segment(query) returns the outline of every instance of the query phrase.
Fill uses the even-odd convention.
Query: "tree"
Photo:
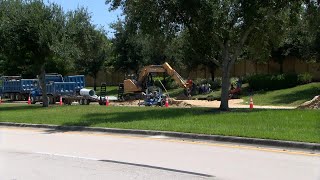
[[[143,59],[141,53],[141,44],[136,43],[135,39],[136,35],[131,33],[128,29],[127,25],[121,21],[119,19],[119,21],[113,24],[112,27],[115,31],[115,37],[111,40],[112,42],[112,56],[113,58],[108,60],[108,65],[113,67],[117,70],[119,70],[123,72],[128,73],[132,71],[137,74],[140,67],[144,65]]]
[[[166,31],[170,34],[175,34],[184,29],[191,31],[195,29],[201,29],[205,38],[217,47],[216,52],[220,59],[211,59],[222,67],[222,89],[220,110],[228,110],[228,105],[230,81],[230,71],[235,62],[245,51],[245,46],[250,45],[249,41],[256,41],[259,39],[252,39],[251,35],[258,34],[263,35],[267,38],[272,36],[276,37],[277,35],[272,28],[277,22],[278,28],[286,28],[281,25],[281,17],[287,15],[292,7],[300,7],[302,3],[298,0],[273,0],[269,1],[261,0],[232,0],[218,1],[220,0],[208,1],[204,0],[180,1],[171,0],[155,2],[151,0],[124,1],[118,0],[107,0],[106,3],[111,3],[113,8],[117,8],[121,6],[128,19],[132,22],[135,22],[137,28],[150,33],[162,31]]]
[[[305,11],[303,15],[305,22],[304,20],[304,25],[306,32],[307,36],[303,36],[302,42],[304,42],[302,47],[301,50],[303,57],[309,61],[314,62],[319,62],[320,60],[320,1],[308,0],[306,0],[306,6]]]
[[[43,106],[47,107],[48,103],[45,80],[46,68],[47,64],[64,64],[63,68],[70,68],[72,63],[69,63],[73,58],[77,56],[78,52],[72,41],[67,36],[65,27],[66,21],[65,15],[61,7],[55,4],[45,5],[41,0],[27,0],[7,1],[1,0],[1,11],[0,38],[2,43],[0,45],[1,54],[9,61],[9,64],[25,64],[32,67],[32,70],[38,74],[43,98]]]
[[[210,41],[204,37],[203,33],[204,32],[198,29],[193,29],[191,34],[188,30],[184,30],[182,34],[183,38],[183,47],[182,47],[184,62],[188,67],[191,70],[198,67],[200,65],[202,65],[208,67],[210,72],[212,81],[214,81],[215,77],[215,74],[216,70],[221,66],[217,63],[217,59],[221,59],[219,57],[218,51],[219,47],[216,47],[215,44]]]
[[[88,74],[94,78],[94,90],[96,90],[96,83],[98,72],[103,68],[106,63],[108,58],[110,58],[111,42],[107,38],[104,33],[99,32],[101,31],[96,31],[96,34],[93,46],[92,46],[94,51],[91,52],[97,51],[96,52],[93,56],[92,60],[89,64],[88,68],[87,69]]]
[[[96,26],[91,23],[91,17],[87,9],[83,8],[78,9],[67,13],[67,17],[68,21],[66,25],[68,37],[74,41],[79,50],[79,54],[74,61],[75,66],[75,71],[86,75],[90,75],[94,80],[94,90],[96,90],[96,86],[97,76],[98,73],[102,68],[107,58],[107,54],[110,48],[110,43],[105,34],[104,29],[97,29]]]
[[[103,67],[108,58],[111,44],[103,32],[104,31],[93,30],[95,31],[92,31],[91,41],[88,45],[87,54],[84,55],[82,59],[75,62],[79,72],[82,72],[91,76],[94,80],[94,90],[96,90],[97,84],[97,77],[98,73]]]

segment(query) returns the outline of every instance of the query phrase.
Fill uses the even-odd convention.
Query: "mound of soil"
[[[304,103],[299,106],[298,105],[298,109],[320,109],[320,96],[315,96],[313,99]]]
[[[180,107],[192,107],[192,105],[182,100],[178,100],[171,98],[169,100],[169,104],[173,106]]]

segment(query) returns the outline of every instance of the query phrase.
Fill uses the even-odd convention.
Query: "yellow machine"
[[[143,67],[140,72],[137,80],[132,79],[128,79],[124,80],[123,86],[123,90],[125,94],[130,93],[137,93],[145,91],[145,90],[148,86],[147,84],[150,73],[166,73],[174,79],[179,85],[180,86],[186,89],[189,89],[192,85],[185,82],[181,76],[180,76],[167,62],[162,65],[151,65]]]

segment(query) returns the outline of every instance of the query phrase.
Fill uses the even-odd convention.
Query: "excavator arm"
[[[147,66],[143,67],[144,68],[140,71],[139,76],[138,82],[142,83],[149,74],[150,73],[162,73],[166,72],[166,71],[162,65],[151,65]]]
[[[179,85],[179,86],[187,89],[191,86],[187,83],[186,83],[182,77],[166,62],[162,65],[152,65],[146,66],[142,68],[139,74],[138,80],[137,81],[129,79],[125,80],[124,83],[124,92],[126,93],[135,92],[139,92],[143,91],[143,88],[142,87],[147,77],[150,73],[166,73],[174,79]]]
[[[166,71],[168,75],[170,75],[180,86],[184,88],[188,88],[188,85],[187,84],[181,76],[166,62],[161,66],[166,70]]]

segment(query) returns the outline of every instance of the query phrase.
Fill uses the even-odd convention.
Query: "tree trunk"
[[[228,102],[229,98],[229,94],[230,80],[230,73],[228,69],[228,67],[224,67],[223,65],[222,69],[223,67],[222,80],[221,95],[221,99],[220,110],[225,111],[229,110]]]
[[[212,81],[214,81],[215,77],[215,73],[216,67],[215,66],[211,66],[210,68],[210,72]]]
[[[95,75],[93,76],[94,82],[94,91],[96,91],[97,83],[97,75]]]
[[[282,75],[283,71],[283,61],[281,61],[282,62],[279,62],[280,68],[280,72]]]
[[[48,107],[49,102],[48,101],[47,91],[46,87],[45,76],[46,72],[45,71],[45,65],[44,63],[41,67],[41,70],[39,78],[41,88],[42,96],[43,107]]]
[[[230,72],[231,68],[235,61],[235,59],[231,59],[231,56],[227,46],[225,46],[223,52],[222,61],[223,59],[222,66],[222,82],[221,93],[221,97],[220,110],[224,111],[228,111],[229,109],[228,100],[229,102],[229,96],[230,78]]]

